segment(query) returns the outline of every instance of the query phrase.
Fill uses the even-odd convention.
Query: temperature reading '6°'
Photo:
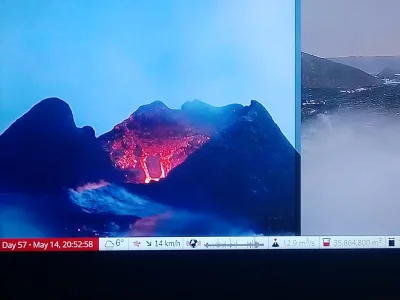
[[[121,244],[122,242],[123,244],[124,240],[125,239],[117,239],[115,242],[115,244],[118,248]]]

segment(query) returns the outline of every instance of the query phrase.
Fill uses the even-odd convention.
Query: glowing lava
[[[141,119],[137,120],[132,115],[127,119],[117,126],[106,136],[104,144],[116,168],[125,171],[126,182],[137,183],[148,183],[151,181],[158,181],[162,178],[165,178],[171,170],[180,164],[192,153],[211,138],[204,134],[198,133],[184,122],[167,122],[147,120],[145,122]]]

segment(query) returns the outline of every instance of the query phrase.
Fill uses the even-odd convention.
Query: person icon
[[[276,247],[274,248],[279,247],[279,245],[276,238],[274,240],[274,244],[273,242],[272,247]]]

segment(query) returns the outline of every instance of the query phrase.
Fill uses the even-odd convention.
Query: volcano
[[[120,170],[124,174],[126,182],[133,183],[147,183],[165,178],[173,168],[179,165],[204,144],[221,129],[229,125],[239,114],[243,106],[235,104],[222,107],[214,107],[197,100],[184,103],[181,109],[170,109],[163,103],[158,101],[142,106],[127,119],[115,126],[113,130],[99,137],[99,139],[108,153],[116,169]]]
[[[266,109],[258,102],[253,100],[249,106],[234,106],[229,109],[225,108],[219,108],[225,111],[214,118],[210,116],[208,126],[194,126],[192,122],[189,133],[195,132],[207,138],[207,141],[200,145],[196,145],[197,149],[175,166],[163,180],[145,185],[125,185],[125,188],[134,193],[163,204],[190,211],[216,212],[221,216],[239,223],[243,222],[254,231],[260,233],[282,233],[282,229],[288,232],[295,232],[298,227],[297,204],[297,172],[300,166],[300,156],[283,134],[280,129]],[[185,122],[189,122],[190,118],[182,118]],[[187,116],[184,111],[181,116]]]
[[[106,152],[101,148],[101,144],[96,138],[94,129],[89,126],[78,128],[75,123],[72,112],[68,104],[59,98],[49,98],[41,101],[33,107],[25,114],[13,123],[0,137],[0,185],[10,190],[14,189],[35,192],[57,193],[64,188],[75,187],[90,182],[96,182],[102,180],[113,181],[118,180],[119,175],[113,167]]]
[[[71,109],[67,103],[57,98],[50,98],[41,101],[8,128],[0,137],[0,188],[7,193],[2,202],[21,207],[30,212],[34,212],[60,236],[90,235],[94,234],[127,236],[131,232],[138,232],[137,223],[146,224],[156,222],[160,231],[144,230],[164,236],[186,235],[191,236],[246,234],[292,235],[299,232],[297,178],[300,156],[283,134],[266,109],[254,99],[249,106],[234,104],[221,107],[214,107],[198,100],[185,102],[180,109],[170,109],[164,103],[157,101],[140,107],[124,121],[118,124],[109,132],[96,138],[94,129],[89,126],[78,128],[75,123]]]

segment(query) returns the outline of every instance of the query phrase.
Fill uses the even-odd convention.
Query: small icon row
[[[130,238],[101,238],[100,247],[101,250],[172,250],[205,249],[213,250],[236,249],[246,249],[293,248],[319,248],[319,237],[274,237],[262,237],[210,237],[188,238]]]
[[[195,238],[189,240],[181,238],[100,238],[100,250],[112,251],[113,250],[171,250],[194,249],[202,246],[202,242],[198,239],[193,239]],[[184,239],[186,241],[184,244]]]
[[[274,237],[210,237],[188,238],[171,237],[167,238],[153,237],[133,238],[129,237],[123,238],[100,238],[100,250],[178,250],[201,249],[211,249],[215,250],[234,249],[342,249],[379,248],[387,248],[391,247],[400,248],[400,237],[381,237],[373,236],[369,237],[341,236],[322,237],[314,236],[278,236]]]

